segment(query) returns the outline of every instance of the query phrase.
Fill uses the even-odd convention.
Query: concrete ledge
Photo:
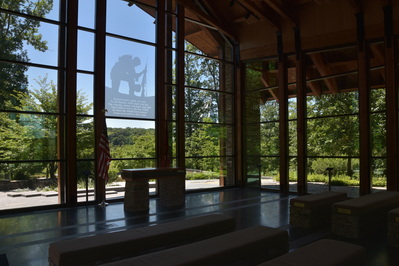
[[[130,265],[150,266],[159,265],[255,265],[263,261],[282,255],[288,251],[288,232],[283,230],[261,226],[257,226],[241,230],[189,244],[129,259],[106,264],[115,266]]]
[[[272,260],[260,264],[259,266],[307,266],[312,265],[335,266],[339,265],[342,266],[359,266],[364,264],[366,260],[366,249],[358,245],[330,239],[321,239],[306,246]]]
[[[233,231],[235,228],[235,219],[221,214],[208,215],[145,227],[131,229],[129,230],[74,239],[51,243],[49,247],[49,265],[69,266],[70,265],[96,265],[107,262],[144,254],[150,252],[191,242]]]

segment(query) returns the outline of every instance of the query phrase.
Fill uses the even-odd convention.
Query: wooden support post
[[[295,35],[296,51],[296,72],[297,94],[297,168],[298,174],[297,179],[297,191],[299,195],[305,195],[307,192],[307,182],[306,178],[307,170],[307,152],[306,145],[307,137],[306,104],[306,87],[305,72],[306,72],[303,55],[301,49],[300,32],[299,28],[295,28],[294,31]]]
[[[387,189],[393,191],[398,191],[398,173],[399,175],[398,166],[398,113],[398,92],[395,71],[395,52],[393,32],[392,6],[388,6],[384,7],[385,39],[385,61],[386,93],[386,110],[387,132],[387,141],[386,145],[387,149]]]
[[[98,178],[98,174],[97,172],[98,166],[99,146],[98,142],[104,129],[105,103],[105,49],[106,37],[105,33],[106,23],[106,0],[98,0],[96,7],[96,18],[102,18],[96,20],[95,54],[95,63],[94,92],[94,104],[95,126],[95,149],[96,153],[95,172],[96,179],[95,183],[96,187],[95,192],[96,202],[103,202],[105,199],[105,180]]]
[[[66,62],[66,97],[67,101],[66,132],[66,184],[67,186],[66,201],[69,205],[73,205],[77,203],[77,164],[76,157],[77,159],[76,144],[76,103],[75,99],[77,94],[76,90],[77,72],[77,36],[78,14],[78,0],[73,1],[68,1],[67,8],[68,13],[67,48],[68,52]]]
[[[371,141],[370,118],[370,94],[369,69],[369,62],[370,60],[366,43],[364,37],[364,17],[363,13],[356,13],[358,37],[358,71],[359,105],[359,119],[360,163],[360,185],[359,194],[363,195],[371,193],[371,149],[370,145]]]
[[[278,47],[278,56],[279,60],[278,70],[279,92],[279,121],[280,153],[280,191],[283,193],[289,193],[289,181],[288,170],[288,93],[287,78],[286,59],[283,53],[283,48],[282,37],[281,33],[277,33]]]

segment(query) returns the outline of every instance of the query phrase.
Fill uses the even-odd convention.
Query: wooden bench
[[[92,265],[144,254],[158,249],[172,247],[182,244],[186,244],[195,241],[234,231],[236,226],[233,218],[220,214],[209,215],[160,224],[152,226],[136,228],[117,232],[67,240],[51,243],[49,247],[49,265]]]
[[[332,233],[339,236],[357,239],[367,237],[387,229],[387,215],[390,210],[399,207],[399,192],[387,191],[380,191],[380,192],[369,194],[361,197],[340,202],[333,204],[332,209]]]
[[[263,226],[257,226],[245,229],[185,245],[120,261],[113,262],[105,265],[111,266],[132,265],[148,266],[161,265],[255,265],[263,261],[285,254],[288,250],[288,243],[289,239],[287,231]]]
[[[347,194],[342,192],[333,192],[329,191],[315,194],[297,197],[290,200],[290,225],[294,227],[298,227],[307,229],[320,227],[325,226],[330,226],[331,220],[331,208],[332,204],[338,202],[342,201],[347,200]]]
[[[263,263],[258,266],[308,266],[313,265],[334,266],[338,265],[343,266],[351,266],[364,265],[366,258],[366,251],[364,247],[358,245],[330,239],[322,239],[284,255]]]
[[[396,208],[388,212],[388,242],[390,246],[395,247],[399,247],[399,208]]]

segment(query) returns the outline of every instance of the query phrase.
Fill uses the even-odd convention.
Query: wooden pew
[[[150,226],[131,229],[128,230],[79,238],[51,243],[49,247],[49,265],[55,265],[59,266],[68,265],[96,265],[107,262],[144,254],[156,250],[184,244],[233,231],[235,230],[235,219],[222,214],[212,214],[203,216]]]
[[[395,208],[395,209],[389,211],[388,214],[388,233],[387,231],[388,238],[388,242],[390,246],[395,247],[399,247],[399,208]]]
[[[330,239],[322,239],[284,255],[263,263],[258,266],[308,266],[312,265],[335,266],[339,265],[342,266],[352,266],[363,265],[366,260],[366,252],[365,248],[358,245]]]
[[[390,210],[399,207],[399,192],[389,191],[380,191],[380,192],[369,194],[361,197],[340,202],[333,204],[332,209],[332,224],[331,228],[333,234],[344,237],[357,239],[371,236],[376,233],[387,229],[387,215]]]
[[[331,222],[331,208],[332,204],[338,202],[342,201],[347,200],[347,194],[342,192],[336,192],[328,191],[325,192],[314,194],[297,197],[290,200],[290,225],[294,227],[298,227],[308,229],[312,228],[316,228],[324,226],[330,226]]]
[[[263,261],[282,255],[288,251],[288,232],[283,230],[261,226],[257,226],[241,230],[189,244],[140,256],[125,260],[118,261],[107,264],[107,266],[136,265],[145,266],[164,265],[255,265]]]

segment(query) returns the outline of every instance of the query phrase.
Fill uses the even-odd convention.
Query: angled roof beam
[[[362,0],[350,0],[350,2],[356,10],[356,12],[363,12],[363,5]]]
[[[238,36],[236,32],[231,28],[229,26],[223,25],[222,25],[213,18],[204,12],[192,2],[188,0],[177,0],[177,1],[192,12],[196,14],[198,17],[211,26],[215,27],[217,29],[230,38],[236,41],[238,41]]]
[[[316,68],[319,72],[321,77],[332,75],[333,73],[332,69],[327,65],[325,64],[321,55],[316,53],[309,55],[313,62]],[[324,79],[324,81],[326,84],[330,92],[335,93],[338,91],[337,85],[335,79],[329,78]]]
[[[262,84],[266,87],[269,87],[268,78],[268,77],[266,72],[262,72],[261,80]],[[278,101],[277,89],[269,89],[268,92],[270,93],[274,100]],[[263,104],[267,101],[263,98],[265,97],[261,97],[261,100]]]
[[[374,59],[372,59],[372,61],[374,64],[382,66],[385,65],[385,56],[384,52],[380,46],[376,45],[370,45],[370,49],[373,55],[374,55]],[[381,68],[379,71],[381,75],[383,80],[385,80],[385,68]]]
[[[284,1],[287,2],[285,5],[276,0],[262,0],[269,6],[282,17],[286,20],[290,21],[294,26],[294,27],[298,27],[299,25],[298,19],[297,17],[291,8],[291,7],[295,5],[293,4],[287,0]]]
[[[273,9],[266,5],[263,5],[263,9],[262,10],[250,0],[239,0],[240,4],[250,12],[252,13],[262,21],[265,21],[269,23],[277,31],[281,31],[281,27],[278,15]]]

